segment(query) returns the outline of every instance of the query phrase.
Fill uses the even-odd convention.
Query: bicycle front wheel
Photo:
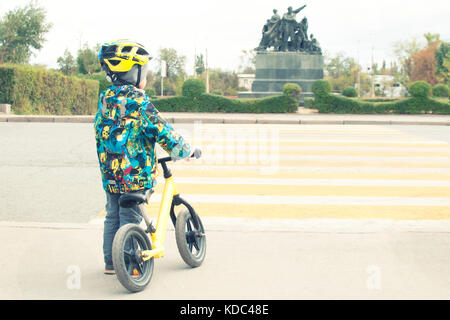
[[[147,261],[143,261],[142,252],[144,251],[152,249],[149,237],[145,233],[138,225],[132,224],[127,224],[120,228],[116,234],[113,243],[112,255],[114,268],[118,279],[125,288],[132,292],[138,292],[144,290],[150,282],[152,277],[154,266],[154,260],[153,258]]]
[[[206,253],[206,243],[205,230],[199,217],[199,228],[195,228],[191,214],[188,210],[182,210],[178,215],[176,221],[175,230],[177,246],[182,259],[190,266],[194,268],[200,266],[204,261]]]

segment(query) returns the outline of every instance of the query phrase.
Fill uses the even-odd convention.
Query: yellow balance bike
[[[148,229],[144,230],[138,225],[130,224],[125,225],[119,229],[114,238],[112,254],[114,267],[117,277],[122,285],[131,292],[138,292],[144,290],[151,281],[154,267],[154,259],[163,257],[165,239],[168,223],[170,217],[175,227],[176,244],[182,258],[191,268],[199,267],[205,259],[206,251],[206,243],[205,232],[202,222],[193,207],[179,195],[170,170],[166,164],[172,160],[171,156],[157,160],[163,169],[165,182],[156,228],[153,225],[146,213],[145,206],[148,202],[153,190],[142,193],[125,194],[120,197],[119,203],[122,208],[139,208]],[[199,149],[193,153],[192,158],[200,158],[202,153]],[[176,215],[174,209],[178,206],[186,207]]]

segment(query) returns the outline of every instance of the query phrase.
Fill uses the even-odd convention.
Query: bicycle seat
[[[125,194],[121,195],[119,199],[119,205],[124,208],[131,208],[139,205],[143,203],[148,203],[148,200],[151,195],[154,191],[152,190],[148,190],[143,193],[142,192]]]

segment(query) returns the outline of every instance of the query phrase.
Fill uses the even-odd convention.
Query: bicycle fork
[[[152,250],[141,251],[143,261],[147,261],[153,258],[162,258],[164,255],[164,247],[165,239],[169,218],[170,217],[175,228],[176,223],[175,206],[184,205],[190,213],[193,219],[194,226],[198,231],[200,227],[198,216],[193,207],[188,202],[181,198],[174,182],[173,177],[167,177],[161,202],[156,228],[153,227],[152,223],[146,213],[145,208],[141,208],[141,212],[143,213],[144,220],[147,226],[146,232],[150,234],[152,241]],[[198,234],[199,238],[204,234]]]

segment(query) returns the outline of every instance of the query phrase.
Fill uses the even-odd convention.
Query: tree
[[[50,29],[52,25],[46,22],[46,11],[32,2],[22,8],[17,8],[6,13],[0,21],[0,64],[7,63],[13,63],[24,64],[28,63],[30,58],[33,53],[33,49],[37,50],[41,49],[45,40],[44,36]]]
[[[425,47],[424,43],[416,37],[414,37],[410,40],[404,41],[399,41],[395,43],[394,42],[393,51],[399,66],[398,73],[394,75],[397,81],[401,82],[405,86],[408,84],[411,73],[412,61],[411,56],[421,50]]]
[[[337,56],[331,57],[327,56],[325,63],[325,68],[329,76],[335,79],[344,76],[351,76],[351,71],[357,64],[353,57],[346,57],[342,52],[335,55]]]
[[[429,32],[424,34],[425,39],[427,40],[428,46],[432,45],[434,42],[439,41],[440,41],[440,34],[432,34]]]
[[[176,50],[172,48],[161,48],[157,60],[159,61],[158,68],[159,75],[161,71],[161,61],[166,61],[167,67],[167,77],[170,78],[185,77],[186,75],[185,67],[186,61],[186,57],[178,54]]]
[[[387,64],[385,60],[383,60],[382,65],[380,72],[380,74],[384,75],[385,74],[388,72],[387,68]]]
[[[358,72],[360,73],[361,91],[368,91],[370,86],[370,82],[369,78],[366,74],[361,72],[362,68],[357,63],[354,58],[345,56],[344,53],[339,53],[333,57],[327,56],[325,58],[325,70],[327,74],[325,78],[331,83],[333,91],[341,92],[347,87],[354,87],[357,82]]]
[[[57,59],[58,69],[60,71],[64,74],[67,75],[72,75],[76,74],[78,69],[77,64],[75,59],[70,52],[66,49],[63,56]]]
[[[438,81],[436,76],[437,72],[436,52],[439,45],[439,41],[435,41],[426,47],[426,48],[415,53],[411,57],[410,76],[409,78],[410,82],[424,81],[434,86]]]
[[[256,71],[256,52],[253,50],[242,50],[240,58],[240,64],[238,70],[240,73],[247,74],[254,74]]]
[[[419,41],[416,37],[409,41],[401,42],[397,42],[394,46],[394,51],[401,67],[399,73],[401,76],[396,75],[396,79],[406,85],[411,82],[421,81],[425,81],[433,85],[437,83],[445,83],[449,81],[449,69],[450,65],[448,52],[449,44],[440,40],[440,34],[432,34],[429,32],[424,34],[426,43]]]
[[[237,96],[238,92],[239,81],[237,73],[233,72],[223,71],[220,69],[209,69],[209,76],[210,92],[220,92],[228,96]],[[200,78],[206,82],[206,76],[204,73]]]
[[[157,60],[158,62],[157,70],[157,74],[160,75],[161,73],[161,61],[166,61],[167,69],[167,76],[164,80],[163,84],[164,88],[164,95],[177,95],[181,94],[182,85],[186,77],[185,65],[186,63],[186,57],[178,54],[176,50],[172,48],[162,48],[159,52]],[[161,91],[161,78],[159,75],[158,78],[154,83],[154,88],[158,95]]]
[[[435,53],[436,65],[436,73],[437,80],[441,83],[445,83],[450,84],[450,43],[446,42],[442,42],[439,46]]]
[[[398,62],[392,61],[390,63],[389,73],[394,76],[398,74],[399,74],[399,70],[400,70],[397,63]]]
[[[197,55],[195,59],[195,71],[197,75],[201,75],[206,71],[205,66],[203,54],[199,54],[201,55]]]
[[[95,48],[92,49],[88,47],[88,44],[85,44],[83,48],[78,51],[77,60],[78,72],[82,74],[88,74],[90,75],[97,72],[101,72],[101,67],[98,61],[98,53],[100,49],[100,44],[97,44]]]

